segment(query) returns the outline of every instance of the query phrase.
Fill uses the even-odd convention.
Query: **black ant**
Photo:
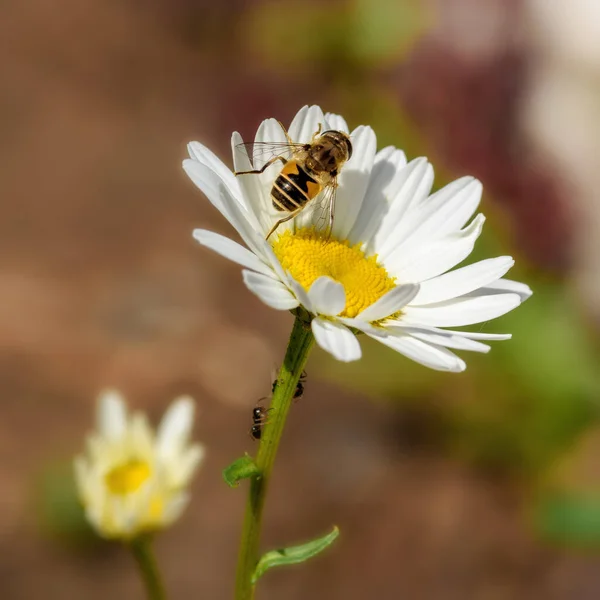
[[[260,404],[253,408],[252,414],[252,418],[253,424],[249,432],[252,439],[256,440],[260,440],[261,438],[263,426],[268,422],[268,414],[273,409],[269,408],[268,409]],[[261,402],[264,398],[258,401]]]
[[[252,425],[249,433],[253,440],[260,440],[262,435],[263,426],[268,423],[268,415],[272,408],[266,408],[259,403],[267,398],[261,398],[258,405],[252,409]],[[307,377],[307,373],[303,371],[296,386],[293,396],[293,400],[297,401],[304,395],[304,387]],[[274,392],[278,381],[276,378],[272,385],[272,393]]]
[[[307,377],[307,373],[303,370],[297,383],[296,388],[293,395],[293,400],[297,401],[303,397],[305,389],[304,388],[306,381]],[[272,393],[274,393],[278,380],[279,379],[274,379],[272,386]]]

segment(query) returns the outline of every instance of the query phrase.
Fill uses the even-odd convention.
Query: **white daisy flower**
[[[359,360],[362,352],[355,333],[361,332],[424,365],[441,371],[462,372],[467,365],[448,348],[484,352],[490,349],[482,340],[505,340],[512,336],[443,329],[485,322],[511,311],[532,294],[527,285],[502,278],[515,262],[509,255],[450,270],[470,255],[485,220],[481,213],[471,220],[481,198],[482,184],[472,177],[463,177],[430,195],[434,171],[425,157],[407,163],[403,152],[391,146],[376,152],[376,135],[369,126],[359,126],[350,134],[354,154],[341,170],[332,231],[320,236],[317,226],[318,212],[307,207],[295,218],[281,225],[268,240],[264,238],[281,215],[274,210],[269,192],[282,167],[279,161],[260,174],[237,176],[207,148],[196,141],[189,144],[190,157],[182,164],[189,177],[239,233],[247,248],[223,236],[199,228],[193,232],[197,241],[244,267],[243,278],[248,288],[270,307],[283,311],[302,307],[310,314],[312,331],[319,346],[341,361]],[[349,131],[343,117],[323,113],[319,106],[302,107],[287,130],[293,142],[308,143],[318,128]],[[266,161],[255,157],[253,165],[237,132],[232,135],[233,163],[236,171],[259,169]],[[274,118],[261,123],[254,142],[286,142],[285,132]]]
[[[196,468],[203,458],[204,450],[200,444],[188,444],[193,423],[194,405],[190,398],[182,397],[174,401],[165,414],[155,436],[143,413],[128,414],[124,400],[117,391],[107,391],[101,394],[98,402],[97,431],[87,438],[87,455],[75,458],[75,473],[78,490],[88,520],[100,535],[107,538],[129,540],[142,533],[156,531],[169,525],[179,517],[188,501],[187,487]]]

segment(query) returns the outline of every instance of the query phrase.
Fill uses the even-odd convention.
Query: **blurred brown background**
[[[273,115],[287,124],[301,105],[315,103],[345,116],[352,127],[364,123],[374,126],[380,144],[403,147],[410,159],[426,153],[436,166],[437,186],[466,173],[482,178],[485,190],[483,210],[490,217],[475,258],[511,253],[519,265],[510,276],[527,281],[536,292],[530,302],[485,329],[514,332],[514,340],[496,344],[489,356],[466,356],[470,368],[461,375],[440,375],[367,343],[362,362],[343,366],[314,353],[305,398],[293,407],[267,509],[265,548],[307,540],[339,525],[343,534],[328,553],[302,566],[269,573],[260,584],[260,599],[552,600],[597,598],[600,593],[600,469],[598,327],[600,315],[600,5],[594,0],[451,0],[229,1],[10,0],[0,3],[0,306],[0,596],[3,600],[143,598],[130,557],[121,548],[96,541],[85,527],[73,495],[70,462],[92,425],[96,394],[106,386],[121,388],[131,403],[158,417],[176,393],[192,393],[199,406],[196,437],[208,446],[208,458],[195,480],[193,501],[182,520],[158,540],[158,550],[172,598],[230,599],[245,490],[227,489],[219,471],[253,445],[247,434],[251,406],[269,391],[272,368],[282,356],[292,317],[265,307],[244,288],[238,268],[194,244],[190,233],[195,226],[232,233],[180,169],[187,141],[197,138],[229,162],[229,136],[234,129],[249,137],[262,119]]]

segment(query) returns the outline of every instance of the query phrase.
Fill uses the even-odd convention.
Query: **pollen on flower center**
[[[354,317],[396,286],[395,279],[389,276],[386,270],[377,263],[377,256],[366,257],[359,244],[352,247],[346,239],[341,241],[321,236],[312,228],[304,228],[293,232],[287,229],[273,244],[273,250],[283,266],[307,292],[316,279],[323,276],[329,277],[344,285],[346,296],[346,306],[341,316]]]
[[[126,495],[138,490],[143,483],[151,476],[151,469],[147,462],[136,460],[131,460],[126,463],[118,466],[114,468],[105,475],[105,481],[111,493],[118,495]]]

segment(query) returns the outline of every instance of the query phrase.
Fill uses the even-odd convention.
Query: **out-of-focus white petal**
[[[111,539],[129,540],[143,532],[159,530],[170,523],[165,516],[165,509],[184,489],[202,457],[203,449],[199,444],[189,446],[193,415],[193,405],[191,399],[185,397],[175,400],[167,411],[155,436],[149,425],[145,414],[135,411],[128,417],[125,402],[117,392],[104,392],[99,401],[98,431],[91,436],[87,455],[78,457],[74,462],[75,476],[79,496],[84,506],[86,517],[99,535]]]
[[[199,444],[195,444],[185,451],[177,455],[171,464],[172,473],[168,474],[172,476],[171,480],[172,486],[179,488],[187,485],[196,469],[202,461],[205,455],[205,448]]]
[[[299,305],[298,301],[285,285],[271,278],[252,271],[243,270],[243,279],[248,289],[261,299],[267,305],[277,310],[291,310]]]
[[[388,292],[373,304],[357,315],[357,319],[369,322],[383,319],[394,313],[398,312],[414,299],[419,290],[419,284],[409,284],[411,283],[398,286]]]
[[[158,454],[163,457],[168,457],[180,452],[183,447],[188,443],[193,425],[194,413],[194,401],[189,397],[185,396],[177,399],[170,405],[163,417],[157,431],[157,437],[156,441]]]
[[[343,362],[349,362],[357,360],[361,357],[361,352],[360,345],[354,334],[342,324],[317,317],[312,320],[311,325],[315,339],[318,345],[337,359]]]
[[[312,285],[308,293],[309,300],[312,307],[317,314],[328,316],[336,316],[345,309],[346,299],[344,288],[342,284],[328,277],[319,277]]]
[[[101,435],[111,439],[117,439],[123,436],[127,427],[127,411],[123,397],[115,390],[107,390],[101,393],[98,403],[98,429]]]
[[[189,503],[190,499],[190,495],[186,493],[181,493],[176,496],[165,506],[163,518],[166,524],[170,524],[177,520],[181,515]]]

